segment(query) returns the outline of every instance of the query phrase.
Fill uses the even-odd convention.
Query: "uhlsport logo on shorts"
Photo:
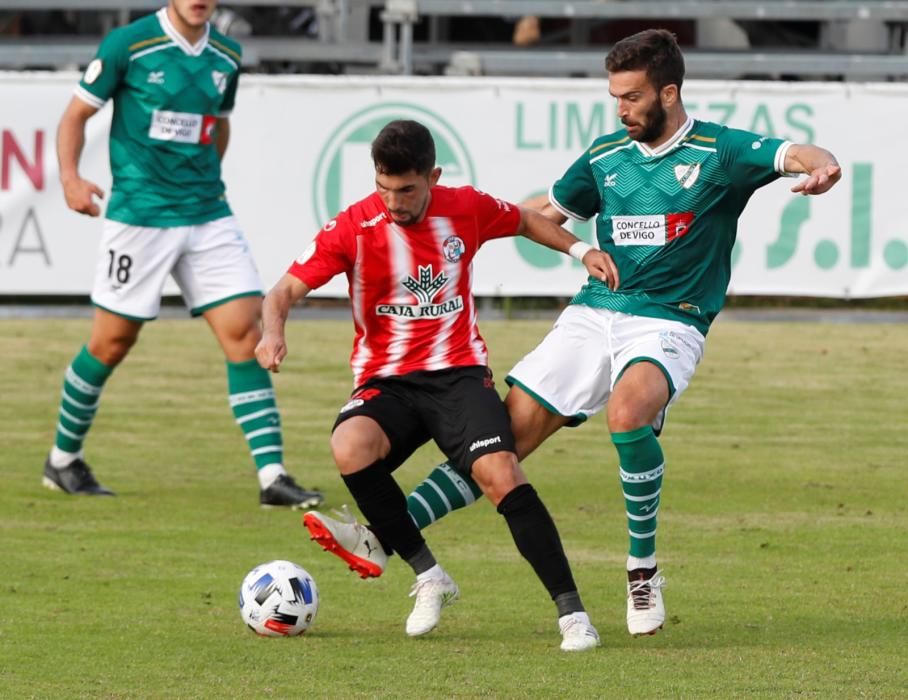
[[[443,170],[441,184],[454,187],[475,184],[475,170],[463,140],[444,117],[423,107],[408,103],[382,103],[365,108],[353,114],[340,124],[328,139],[319,156],[313,181],[313,203],[318,225],[323,225],[349,204],[362,198],[374,191],[374,172],[370,152],[371,142],[388,122],[398,119],[413,119],[423,124],[431,131],[436,147],[436,162]]]

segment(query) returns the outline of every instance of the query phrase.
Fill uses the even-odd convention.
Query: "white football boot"
[[[627,624],[629,633],[635,636],[652,635],[662,628],[665,620],[665,610],[662,593],[662,589],[666,583],[665,577],[653,567],[652,569],[638,569],[628,572],[627,595]]]
[[[346,562],[351,570],[355,572],[362,578],[380,577],[386,566],[389,557],[375,534],[367,527],[359,523],[346,506],[342,506],[340,510],[333,511],[341,518],[335,519],[318,512],[309,512],[304,515],[303,522],[312,537],[324,550],[336,555]]]
[[[406,622],[406,633],[412,637],[423,635],[433,630],[438,624],[443,607],[453,604],[459,598],[459,589],[457,585],[444,571],[442,576],[419,580],[414,584],[409,595],[416,598],[414,607]]]
[[[561,616],[558,621],[562,639],[560,647],[562,651],[585,651],[600,646],[601,642],[597,631],[590,621],[586,612],[576,612],[567,615]]]

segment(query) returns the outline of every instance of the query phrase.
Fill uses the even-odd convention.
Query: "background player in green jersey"
[[[247,244],[225,198],[220,166],[229,138],[229,115],[234,105],[241,60],[241,46],[209,26],[217,0],[171,0],[166,8],[110,33],[87,68],[60,122],[57,143],[61,180],[67,205],[76,212],[98,217],[101,188],[80,176],[78,168],[87,121],[111,98],[114,102],[109,144],[113,185],[105,217],[92,294],[95,311],[90,338],[66,370],[55,442],[44,468],[44,486],[72,494],[109,495],[113,493],[98,483],[83,458],[83,443],[95,417],[105,381],[134,345],[144,322],[157,317],[164,282],[172,274],[192,314],[206,319],[226,357],[229,402],[257,466],[262,506],[316,507],[323,500],[320,492],[303,490],[284,469],[280,419],[270,377],[257,363],[253,352],[260,338],[261,283]]]
[[[627,625],[632,635],[654,634],[666,619],[661,587],[665,580],[657,568],[655,553],[656,522],[665,463],[658,439],[668,409],[687,387],[700,360],[709,326],[724,304],[738,219],[753,191],[783,175],[807,175],[790,189],[804,195],[824,194],[841,178],[835,156],[820,147],[792,143],[689,118],[680,97],[685,61],[672,33],[662,30],[646,30],[616,43],[606,60],[610,86],[624,129],[598,138],[534,206],[557,223],[595,218],[599,247],[612,257],[621,278],[617,286],[589,278],[542,342],[513,368],[507,379],[510,388],[506,399],[519,459],[523,459],[560,428],[579,424],[607,406],[607,423],[619,458],[619,474],[625,499],[629,539],[627,566]],[[407,499],[411,516],[421,528],[476,499],[482,492],[446,464],[438,466]],[[581,259],[590,247],[582,242],[571,253]],[[364,525],[345,523],[350,533]]]

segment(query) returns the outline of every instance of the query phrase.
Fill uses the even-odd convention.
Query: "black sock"
[[[429,566],[425,565],[432,556],[420,532],[408,514],[406,497],[383,462],[380,460],[360,471],[349,475],[342,475],[343,480],[364,516],[369,521],[369,526],[385,547],[391,549],[413,566],[428,569],[435,563],[433,557]]]
[[[518,550],[531,565],[558,607],[559,616],[584,610],[555,524],[535,490],[530,484],[523,484],[510,491],[499,504],[497,509],[504,517],[509,527]]]

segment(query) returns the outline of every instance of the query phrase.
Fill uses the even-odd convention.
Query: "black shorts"
[[[486,454],[502,451],[515,452],[515,443],[510,427],[510,420],[504,405],[495,388],[490,368],[480,366],[468,366],[436,371],[421,371],[388,378],[374,378],[354,391],[349,402],[341,409],[334,427],[354,416],[368,416],[379,424],[391,442],[391,450],[385,461],[391,470],[396,469],[418,448],[432,439],[460,473],[469,475],[475,460]]]

